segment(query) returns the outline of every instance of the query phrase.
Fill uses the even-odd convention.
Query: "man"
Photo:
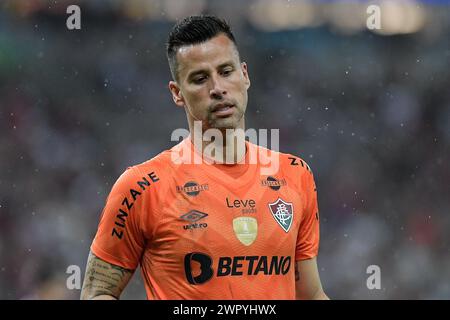
[[[313,176],[307,164],[297,157],[268,150],[232,135],[233,130],[245,129],[245,112],[247,104],[247,93],[250,83],[247,65],[241,62],[234,37],[229,27],[224,21],[212,16],[192,16],[181,21],[173,28],[168,41],[167,53],[173,79],[168,85],[175,104],[185,109],[191,135],[176,146],[143,163],[127,169],[116,182],[107,200],[88,260],[85,278],[81,295],[81,299],[118,299],[138,265],[140,264],[148,299],[328,299],[322,289],[316,262],[319,242],[319,228],[317,198]],[[262,163],[249,161],[252,155],[261,153],[263,149],[278,158],[279,168],[272,176],[261,174]],[[211,129],[223,134],[223,138],[197,140],[196,123],[201,125],[200,135]],[[203,161],[184,161],[192,156]]]

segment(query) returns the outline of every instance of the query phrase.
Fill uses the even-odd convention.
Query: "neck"
[[[189,126],[191,138],[195,148],[202,153],[204,157],[209,159],[216,163],[234,164],[243,160],[246,154],[245,133],[245,123],[243,117],[237,127],[228,129],[218,129],[212,128],[203,130],[200,122],[190,123]]]

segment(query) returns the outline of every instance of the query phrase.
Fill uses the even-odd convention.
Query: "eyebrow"
[[[230,61],[225,62],[219,65],[218,67],[219,69],[223,68],[227,66],[233,66],[234,68],[234,64],[233,61],[230,60]]]
[[[199,69],[201,70],[197,70],[192,72],[188,75],[188,79],[192,79],[194,77],[199,74],[206,73],[206,70],[204,69]]]
[[[199,74],[206,73],[208,72],[204,69],[200,69],[192,72],[188,75],[188,79],[192,79],[194,77]],[[216,68],[221,69],[227,66],[233,66],[234,68],[234,64],[232,60],[228,61],[227,61],[221,64]]]

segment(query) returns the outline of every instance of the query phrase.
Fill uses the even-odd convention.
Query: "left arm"
[[[295,279],[296,299],[300,300],[329,300],[328,296],[324,293],[320,279],[317,265],[317,261],[316,257],[309,259],[296,261],[295,270]]]
[[[306,169],[302,171],[300,178],[300,192],[306,194],[305,208],[299,228],[296,249],[295,276],[295,285],[296,299],[319,300],[329,300],[328,296],[324,293],[319,274],[317,264],[317,257],[319,249],[319,233],[320,235],[318,208],[317,190],[313,175],[310,168],[306,163]],[[302,168],[304,163],[302,161]]]

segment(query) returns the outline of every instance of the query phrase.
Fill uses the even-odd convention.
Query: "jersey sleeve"
[[[107,198],[105,206],[102,212],[96,235],[91,246],[91,251],[99,258],[109,263],[133,270],[137,268],[144,249],[144,237],[140,222],[144,209],[142,203],[139,198],[140,193],[134,186],[139,178],[139,176],[132,167],[126,170],[118,179],[112,188],[110,193]]]
[[[319,213],[318,208],[317,191],[313,175],[309,170],[304,172],[301,178],[301,188],[306,196],[306,202],[299,229],[296,248],[296,261],[301,260],[310,259],[317,256],[319,247]]]

